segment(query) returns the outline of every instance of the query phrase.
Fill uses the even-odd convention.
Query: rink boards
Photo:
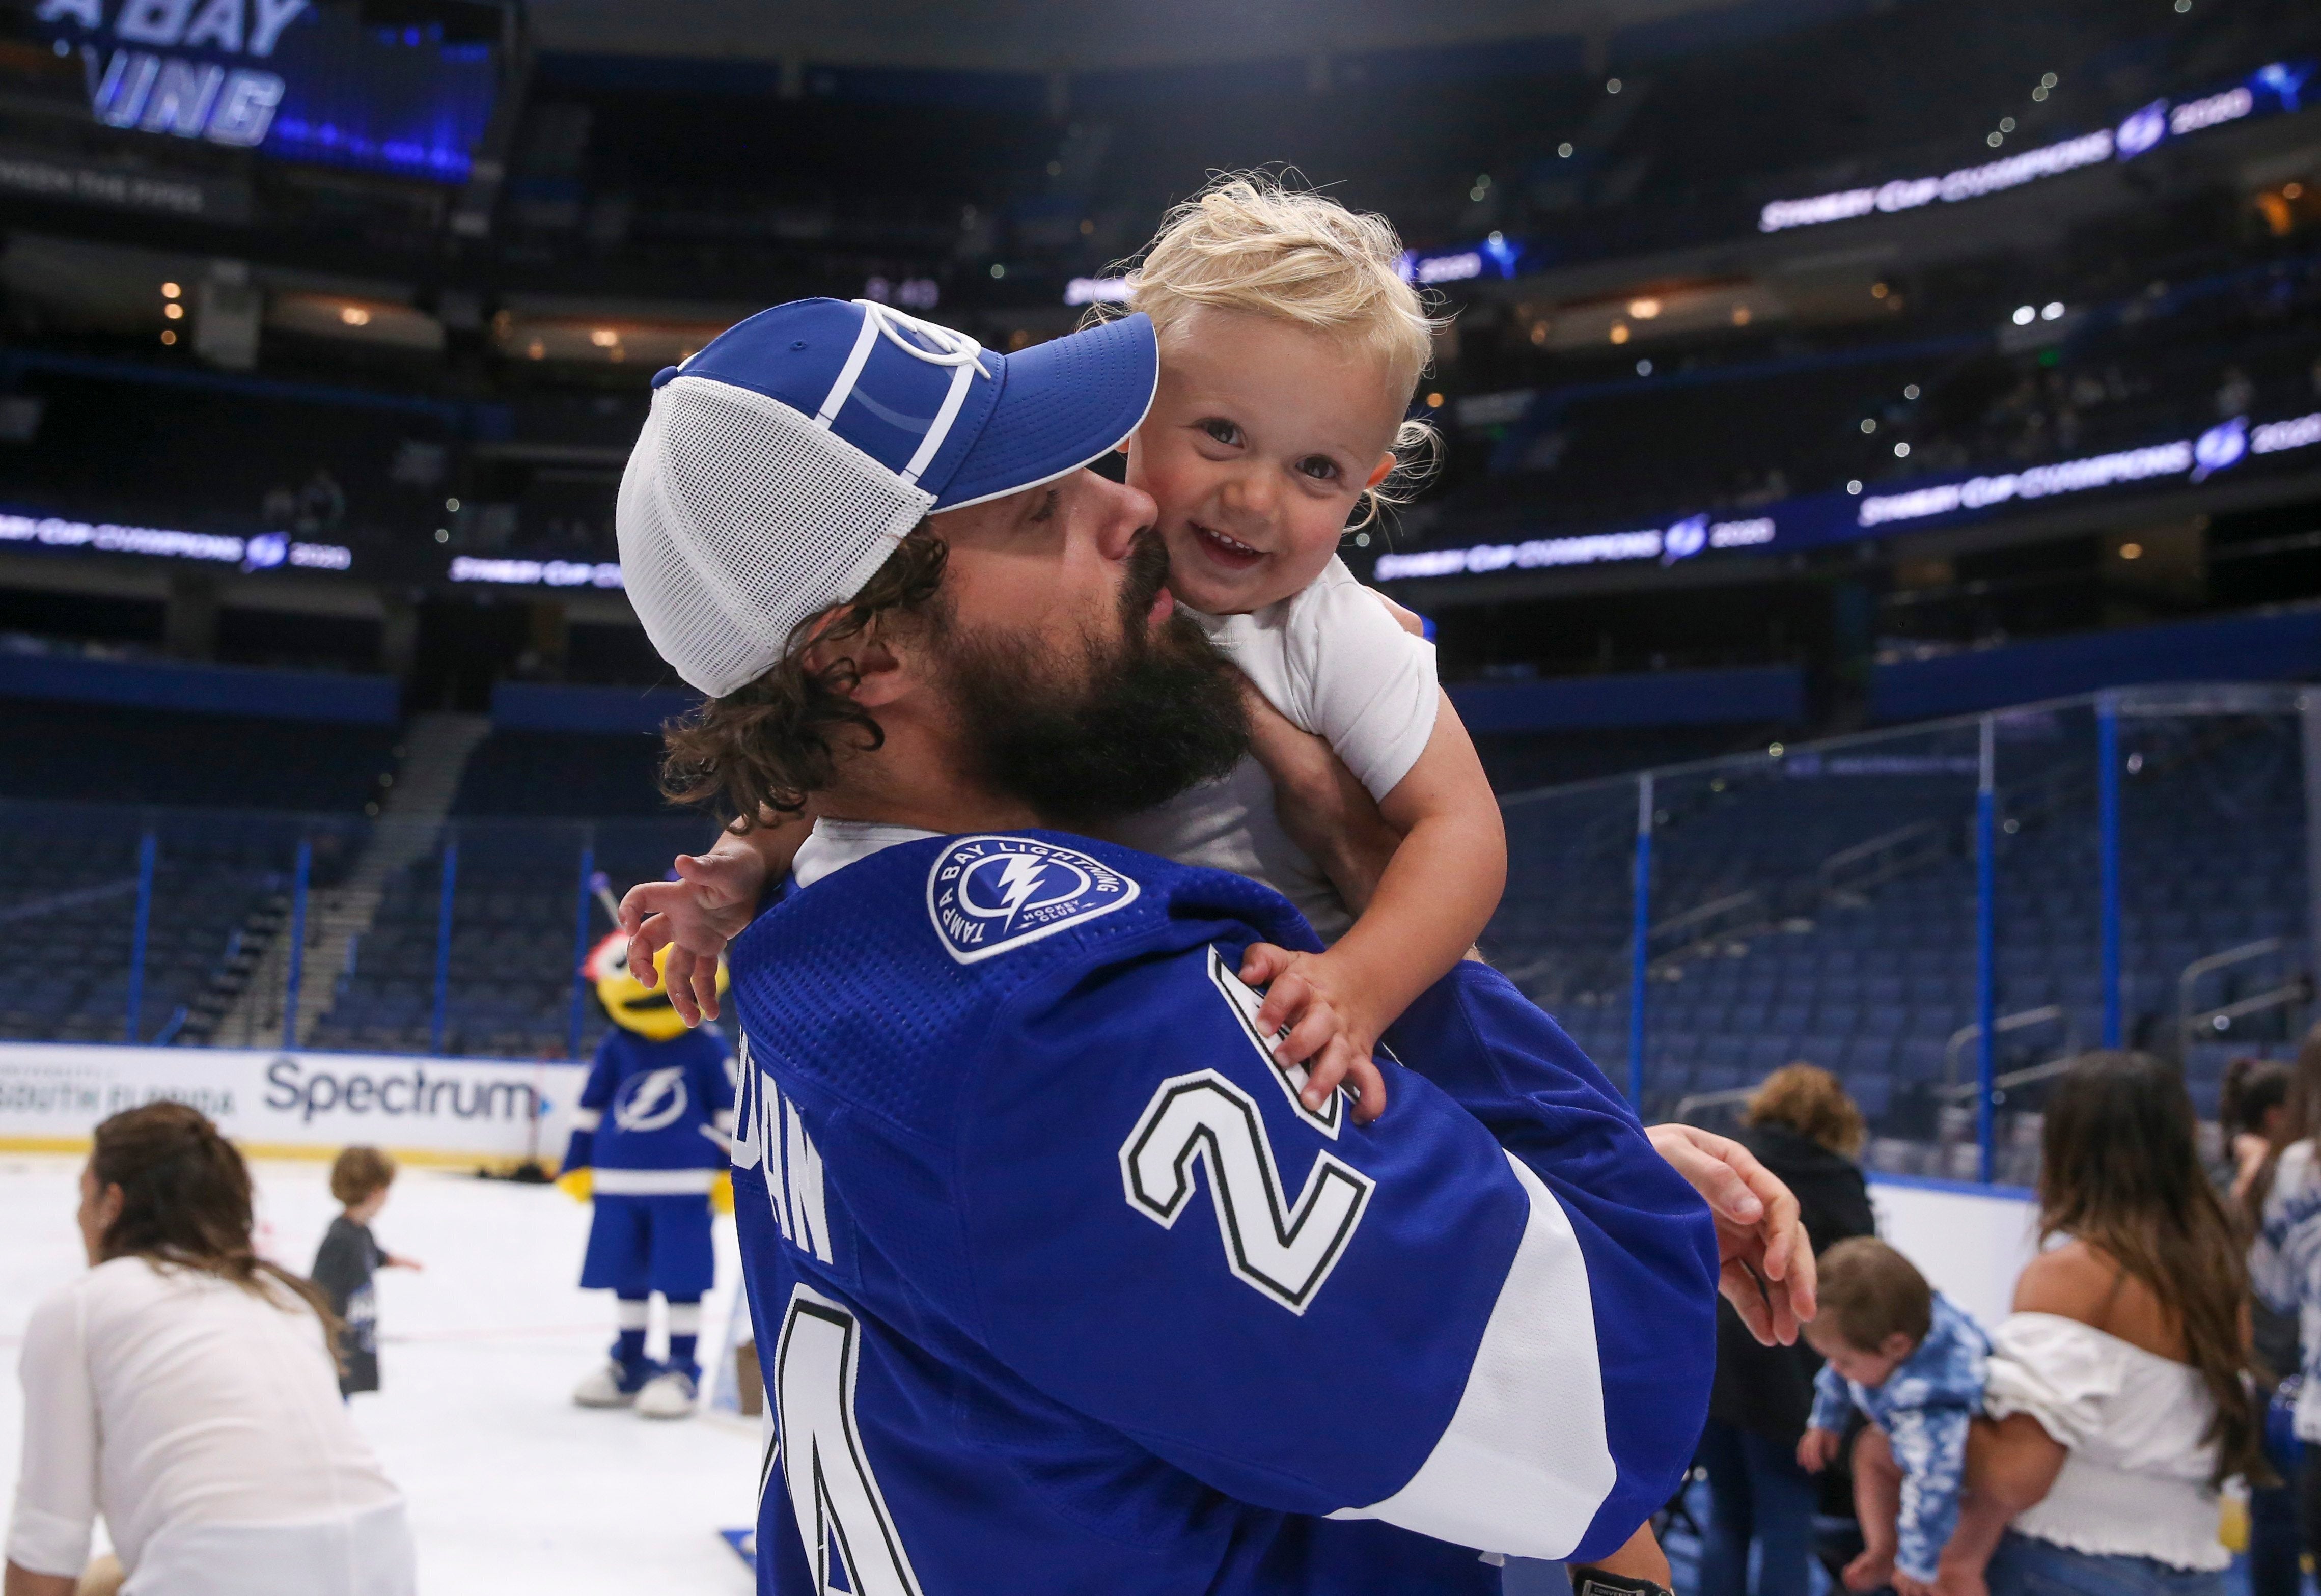
[[[583,1063],[377,1055],[296,1050],[169,1048],[0,1043],[0,1150],[85,1150],[95,1125],[112,1113],[155,1099],[182,1100],[204,1111],[252,1156],[328,1156],[348,1144],[368,1142],[414,1163],[512,1164],[531,1157],[551,1165],[560,1156],[587,1068]]]

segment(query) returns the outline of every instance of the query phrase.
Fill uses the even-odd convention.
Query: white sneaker
[[[666,1419],[689,1418],[695,1413],[697,1393],[694,1378],[679,1371],[666,1370],[649,1379],[634,1398],[637,1413],[645,1418]]]
[[[578,1405],[587,1408],[614,1408],[630,1406],[638,1400],[638,1390],[623,1388],[623,1369],[617,1362],[607,1362],[585,1378],[573,1391],[573,1400]]]

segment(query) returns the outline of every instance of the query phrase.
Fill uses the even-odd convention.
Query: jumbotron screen
[[[489,8],[462,5],[436,14],[409,14],[313,0],[38,0],[35,26],[59,58],[78,58],[92,114],[102,124],[150,135],[256,150],[271,156],[369,169],[451,183],[465,182],[496,95],[499,51],[487,27],[461,24],[458,14],[473,12],[488,25]]]

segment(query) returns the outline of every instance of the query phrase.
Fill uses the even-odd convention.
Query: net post
[[[2101,941],[2102,1045],[2108,1050],[2120,1048],[2123,1032],[2120,771],[2117,696],[2105,691],[2097,699],[2099,771],[2099,847],[2101,907]]]
[[[592,831],[584,828],[580,851],[577,891],[572,984],[569,1003],[567,1058],[579,1058],[585,1014],[587,982],[585,969],[588,952],[589,912],[595,871]]]
[[[158,849],[157,837],[150,820],[141,838],[131,962],[125,1014],[125,1042],[132,1046],[140,1043],[144,980]]]
[[[1980,1181],[1987,1185],[1994,1179],[1996,1024],[1995,908],[1997,818],[1995,716],[1986,714],[1980,717],[1977,805],[1977,986],[1978,1047],[1977,1130]]]
[[[1634,868],[1634,910],[1628,1050],[1628,1093],[1633,1106],[1640,1114],[1643,1104],[1645,1008],[1649,960],[1651,864],[1654,815],[1654,777],[1649,771],[1638,776],[1638,808]]]
[[[459,845],[456,832],[447,835],[442,856],[437,942],[431,1028],[431,1050],[439,1056],[444,1053],[447,1024],[448,990]]]
[[[2298,694],[2307,853],[2307,918],[2306,927],[2305,961],[2307,972],[2321,971],[2321,689],[2307,689]],[[2309,1001],[2303,1017],[2310,1021],[2314,1011]]]
[[[311,838],[302,834],[296,851],[287,970],[283,1014],[282,1048],[287,1052],[298,1047],[297,1021],[301,993],[306,917],[312,860]]]

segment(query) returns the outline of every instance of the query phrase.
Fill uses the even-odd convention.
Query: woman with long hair
[[[2019,1277],[2012,1315],[1995,1329],[1984,1409],[1970,1446],[1967,1509],[1943,1559],[1936,1589],[1948,1596],[1973,1596],[1987,1575],[1991,1596],[2071,1591],[2089,1596],[2219,1596],[2230,1556],[2218,1539],[2219,1489],[2228,1478],[2269,1479],[2249,1383],[2248,1276],[2237,1228],[2201,1166],[2193,1108],[2178,1071],[2144,1054],[2112,1052],[2086,1055],[2058,1082],[2045,1117],[2038,1207],[2043,1252]]]
[[[346,1415],[332,1347],[336,1327],[314,1287],[255,1254],[250,1178],[240,1154],[202,1114],[182,1104],[156,1101],[102,1122],[81,1184],[78,1221],[91,1268],[32,1310],[21,1359],[25,1406],[23,1464],[6,1545],[5,1596],[71,1596],[86,1563],[93,1521],[102,1512],[125,1578],[123,1596],[411,1596],[416,1576],[404,1501]]]

